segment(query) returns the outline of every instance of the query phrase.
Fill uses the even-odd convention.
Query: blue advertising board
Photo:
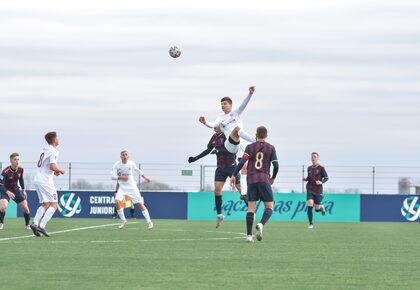
[[[361,222],[420,222],[420,195],[361,195]]]
[[[114,211],[114,191],[58,191],[59,208],[54,215],[54,217],[81,218],[109,218]],[[142,192],[146,205],[153,219],[187,219],[187,193],[183,192]],[[35,213],[39,205],[37,193],[34,191],[28,191],[28,204],[31,212]],[[143,218],[143,217],[136,205],[136,218]],[[23,214],[19,207],[17,215],[22,218]]]

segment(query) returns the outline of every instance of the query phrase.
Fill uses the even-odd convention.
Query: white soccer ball
[[[169,52],[170,56],[174,58],[178,58],[181,54],[181,49],[177,46],[176,45],[171,47],[170,46]]]

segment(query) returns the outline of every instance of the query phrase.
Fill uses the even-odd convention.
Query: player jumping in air
[[[315,203],[315,212],[321,212],[324,217],[326,212],[325,208],[322,204],[323,195],[323,186],[322,184],[328,181],[328,176],[326,171],[324,167],[319,164],[319,154],[316,152],[312,152],[311,157],[312,165],[307,168],[308,174],[306,178],[302,179],[307,182],[306,186],[307,192],[307,211],[309,223],[309,228],[313,229],[313,208]]]
[[[261,241],[263,237],[263,228],[270,218],[273,211],[273,195],[271,186],[276,178],[279,167],[275,147],[265,141],[268,135],[267,129],[263,126],[257,127],[256,136],[256,141],[246,147],[243,157],[235,169],[231,179],[231,183],[235,183],[235,176],[244,165],[247,160],[248,162],[247,180],[248,184],[248,212],[246,216],[247,234],[247,242],[253,242],[252,228],[254,220],[256,208],[256,202],[260,200],[264,202],[265,210],[261,220],[256,226],[257,232],[256,236],[258,241]],[[270,177],[270,170],[271,162],[273,165],[273,173]]]
[[[44,147],[37,164],[37,172],[34,179],[34,185],[39,198],[40,207],[38,208],[34,218],[33,224],[30,226],[35,236],[40,236],[40,233],[47,237],[50,236],[45,228],[49,220],[51,219],[58,207],[58,195],[54,184],[53,175],[58,176],[65,173],[64,168],[58,168],[57,163],[59,152],[56,147],[59,145],[59,139],[56,132],[49,132],[44,136],[49,146]]]
[[[220,127],[226,138],[225,147],[230,153],[242,155],[244,146],[240,145],[241,138],[248,142],[255,142],[255,137],[244,131],[243,124],[241,116],[246,107],[251,99],[252,96],[255,91],[255,87],[252,85],[249,89],[249,93],[242,103],[237,109],[233,110],[231,97],[223,97],[221,100],[221,108],[223,112],[222,114],[218,116],[214,122],[208,122],[203,115],[199,118],[199,122],[210,128]],[[241,181],[240,180],[242,192],[246,192],[247,183],[246,180],[246,172],[243,170]]]
[[[222,189],[228,177],[232,176],[234,170],[236,165],[236,154],[228,152],[224,145],[226,138],[219,127],[214,128],[215,134],[211,138],[207,146],[207,149],[195,157],[189,157],[188,162],[191,163],[196,161],[206,156],[211,153],[216,154],[217,158],[217,167],[215,173],[215,180],[214,189],[215,199],[215,203],[217,214],[217,219],[216,228],[218,228],[224,219],[222,212]],[[235,185],[238,191],[241,192],[240,177],[238,173]],[[246,192],[243,196],[241,193],[241,199],[246,200]]]
[[[144,200],[140,193],[133,176],[133,172],[139,174],[146,182],[150,182],[150,179],[144,175],[144,174],[136,165],[133,161],[129,160],[129,151],[125,149],[121,151],[121,161],[116,162],[113,167],[111,172],[113,180],[118,180],[118,188],[117,192],[115,196],[115,203],[118,214],[120,218],[120,224],[118,228],[121,229],[124,227],[127,222],[124,214],[124,210],[121,206],[121,203],[124,199],[126,195],[129,196],[133,203],[137,203],[148,225],[148,229],[152,229],[153,225],[148,210],[144,204]]]
[[[30,213],[26,199],[27,197],[24,184],[23,173],[24,172],[23,168],[19,166],[19,153],[12,153],[10,156],[10,161],[11,165],[5,168],[2,172],[0,178],[0,185],[2,193],[0,197],[0,203],[1,207],[0,212],[0,229],[3,229],[4,219],[7,207],[11,198],[21,208],[24,214],[25,224],[26,228],[30,230],[29,221],[30,223]],[[20,189],[19,187],[18,183],[20,184]]]
[[[244,131],[241,116],[243,112],[248,104],[255,90],[253,86],[249,88],[249,93],[242,103],[237,109],[233,110],[232,105],[232,101],[230,97],[225,97],[221,99],[221,108],[223,112],[214,122],[208,122],[203,115],[199,118],[199,122],[210,128],[220,127],[221,130],[224,134],[226,136],[225,147],[230,153],[236,154],[240,147],[239,137],[249,142],[255,142],[255,137]]]

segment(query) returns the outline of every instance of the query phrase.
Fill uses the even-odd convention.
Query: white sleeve
[[[143,171],[139,169],[135,163],[133,161],[133,171],[134,171],[140,175],[141,176],[145,175],[144,174]]]
[[[221,120],[219,116],[214,122],[210,122],[206,121],[204,125],[210,128],[215,128],[220,126]]]
[[[115,163],[111,171],[112,180],[118,180],[118,175],[117,166]]]
[[[237,110],[236,108],[236,112],[240,115],[241,115],[243,111],[244,111],[250,100],[252,96],[252,94],[248,94],[248,96],[244,99],[242,103],[238,108]]]

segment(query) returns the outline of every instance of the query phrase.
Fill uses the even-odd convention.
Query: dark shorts
[[[248,197],[248,201],[256,201],[260,200],[264,202],[272,202],[273,200],[273,194],[271,186],[271,184],[264,182],[257,182],[259,183],[248,184],[248,189],[247,193]]]
[[[319,205],[322,203],[323,197],[322,195],[318,194],[307,193],[307,200],[311,200],[310,199],[314,200],[314,204]]]
[[[234,171],[235,167],[221,168],[223,167],[217,167],[216,171],[215,172],[215,181],[218,182],[225,182],[228,177],[230,178],[232,175]],[[239,173],[235,176],[236,178],[236,184],[239,184],[240,182],[240,175]]]
[[[17,204],[18,204],[25,200],[25,198],[21,190],[17,189],[15,190],[8,190],[15,194],[15,198],[12,200]],[[0,199],[7,199],[5,200],[10,201],[10,197],[5,193],[2,193],[0,197]]]

